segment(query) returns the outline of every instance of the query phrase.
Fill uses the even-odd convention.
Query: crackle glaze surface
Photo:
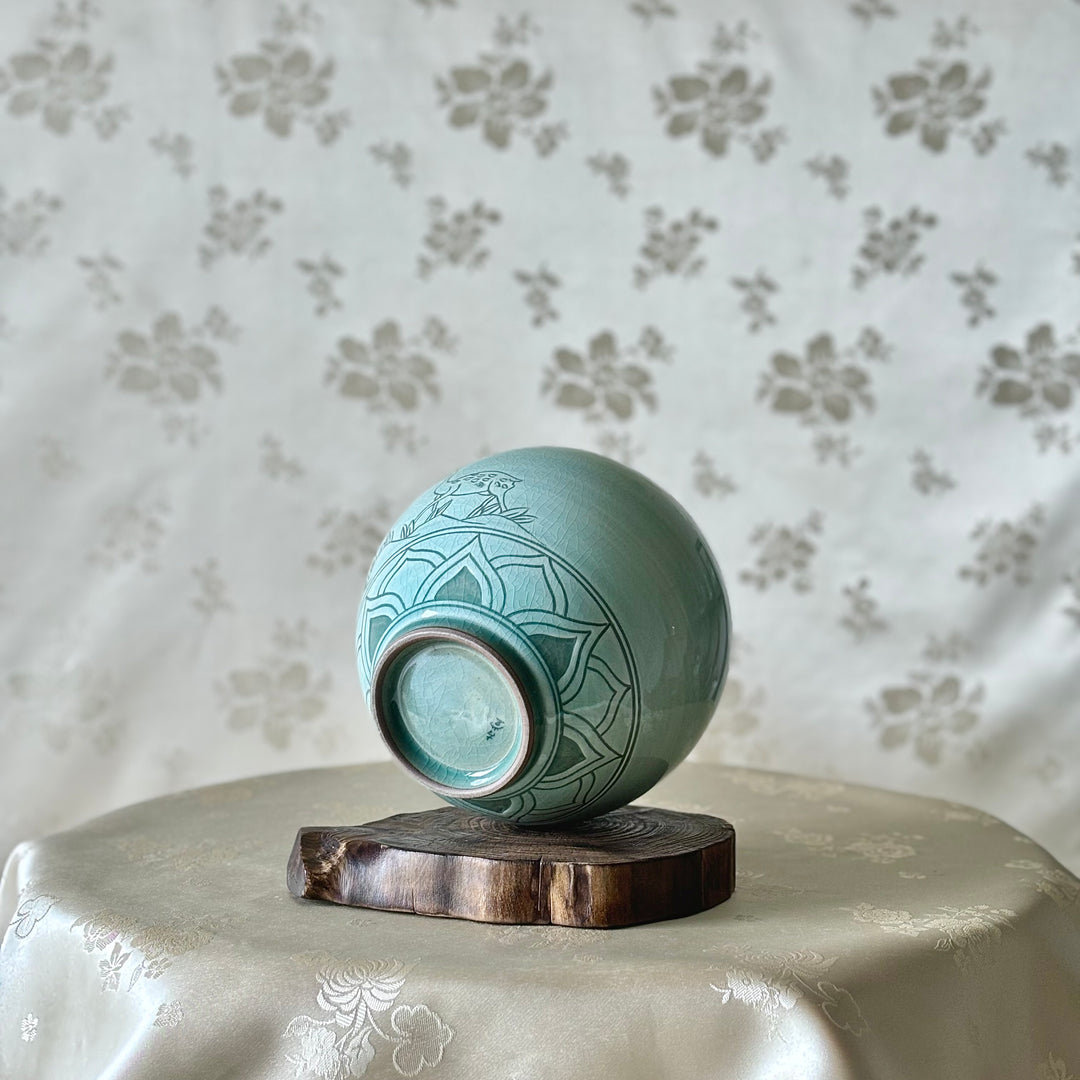
[[[550,447],[508,451],[458,470],[419,497],[389,531],[373,563],[358,618],[357,651],[361,679],[372,710],[372,678],[381,654],[401,635],[425,628],[448,627],[474,634],[524,668],[536,705],[534,748],[524,774],[497,794],[466,803],[486,812],[533,824],[584,818],[630,801],[648,789],[689,752],[712,715],[726,671],[731,618],[715,559],[692,521],[673,499],[641,475],[606,458],[582,451]],[[504,738],[503,720],[493,717],[478,741]],[[478,751],[461,748],[460,761],[472,761]]]

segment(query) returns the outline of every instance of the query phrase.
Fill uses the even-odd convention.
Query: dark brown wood
[[[629,805],[579,825],[557,830],[526,829],[451,806],[421,813],[397,815],[356,827],[312,827],[299,829],[288,866],[288,886],[294,896],[354,906],[505,924],[549,924],[586,928],[614,928],[691,915],[719,904],[733,894],[735,878],[735,834],[731,824],[712,816]]]

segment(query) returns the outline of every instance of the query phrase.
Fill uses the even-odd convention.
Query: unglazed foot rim
[[[534,714],[530,698],[518,674],[502,655],[482,640],[467,632],[452,627],[437,626],[420,628],[406,633],[392,641],[379,658],[372,674],[372,710],[382,739],[401,766],[427,788],[437,794],[454,798],[474,799],[493,795],[505,789],[521,777],[531,758],[535,735]],[[509,767],[494,782],[478,787],[458,787],[439,783],[409,761],[391,734],[390,724],[383,705],[386,680],[396,661],[406,652],[419,645],[440,641],[451,642],[477,651],[503,676],[518,708],[522,729],[519,749]]]

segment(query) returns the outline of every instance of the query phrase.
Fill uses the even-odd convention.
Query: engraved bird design
[[[492,514],[514,517],[516,513],[505,505],[505,496],[508,491],[522,481],[504,472],[492,470],[467,473],[452,477],[434,488],[430,505],[414,520],[417,526],[444,515],[460,519],[471,518]]]

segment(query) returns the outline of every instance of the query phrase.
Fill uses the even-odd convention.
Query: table
[[[684,764],[643,802],[727,817],[738,831],[736,896],[717,908],[686,919],[618,930],[499,926],[346,908],[295,899],[286,891],[285,866],[295,832],[302,825],[354,823],[438,804],[391,763],[287,773],[200,789],[136,805],[15,850],[0,885],[0,1075],[15,1078],[323,1078],[423,1076],[474,1080],[572,1077],[881,1080],[1063,1080],[1080,1075],[1080,883],[1034,843],[994,818],[966,807],[847,784],[737,768]]]

